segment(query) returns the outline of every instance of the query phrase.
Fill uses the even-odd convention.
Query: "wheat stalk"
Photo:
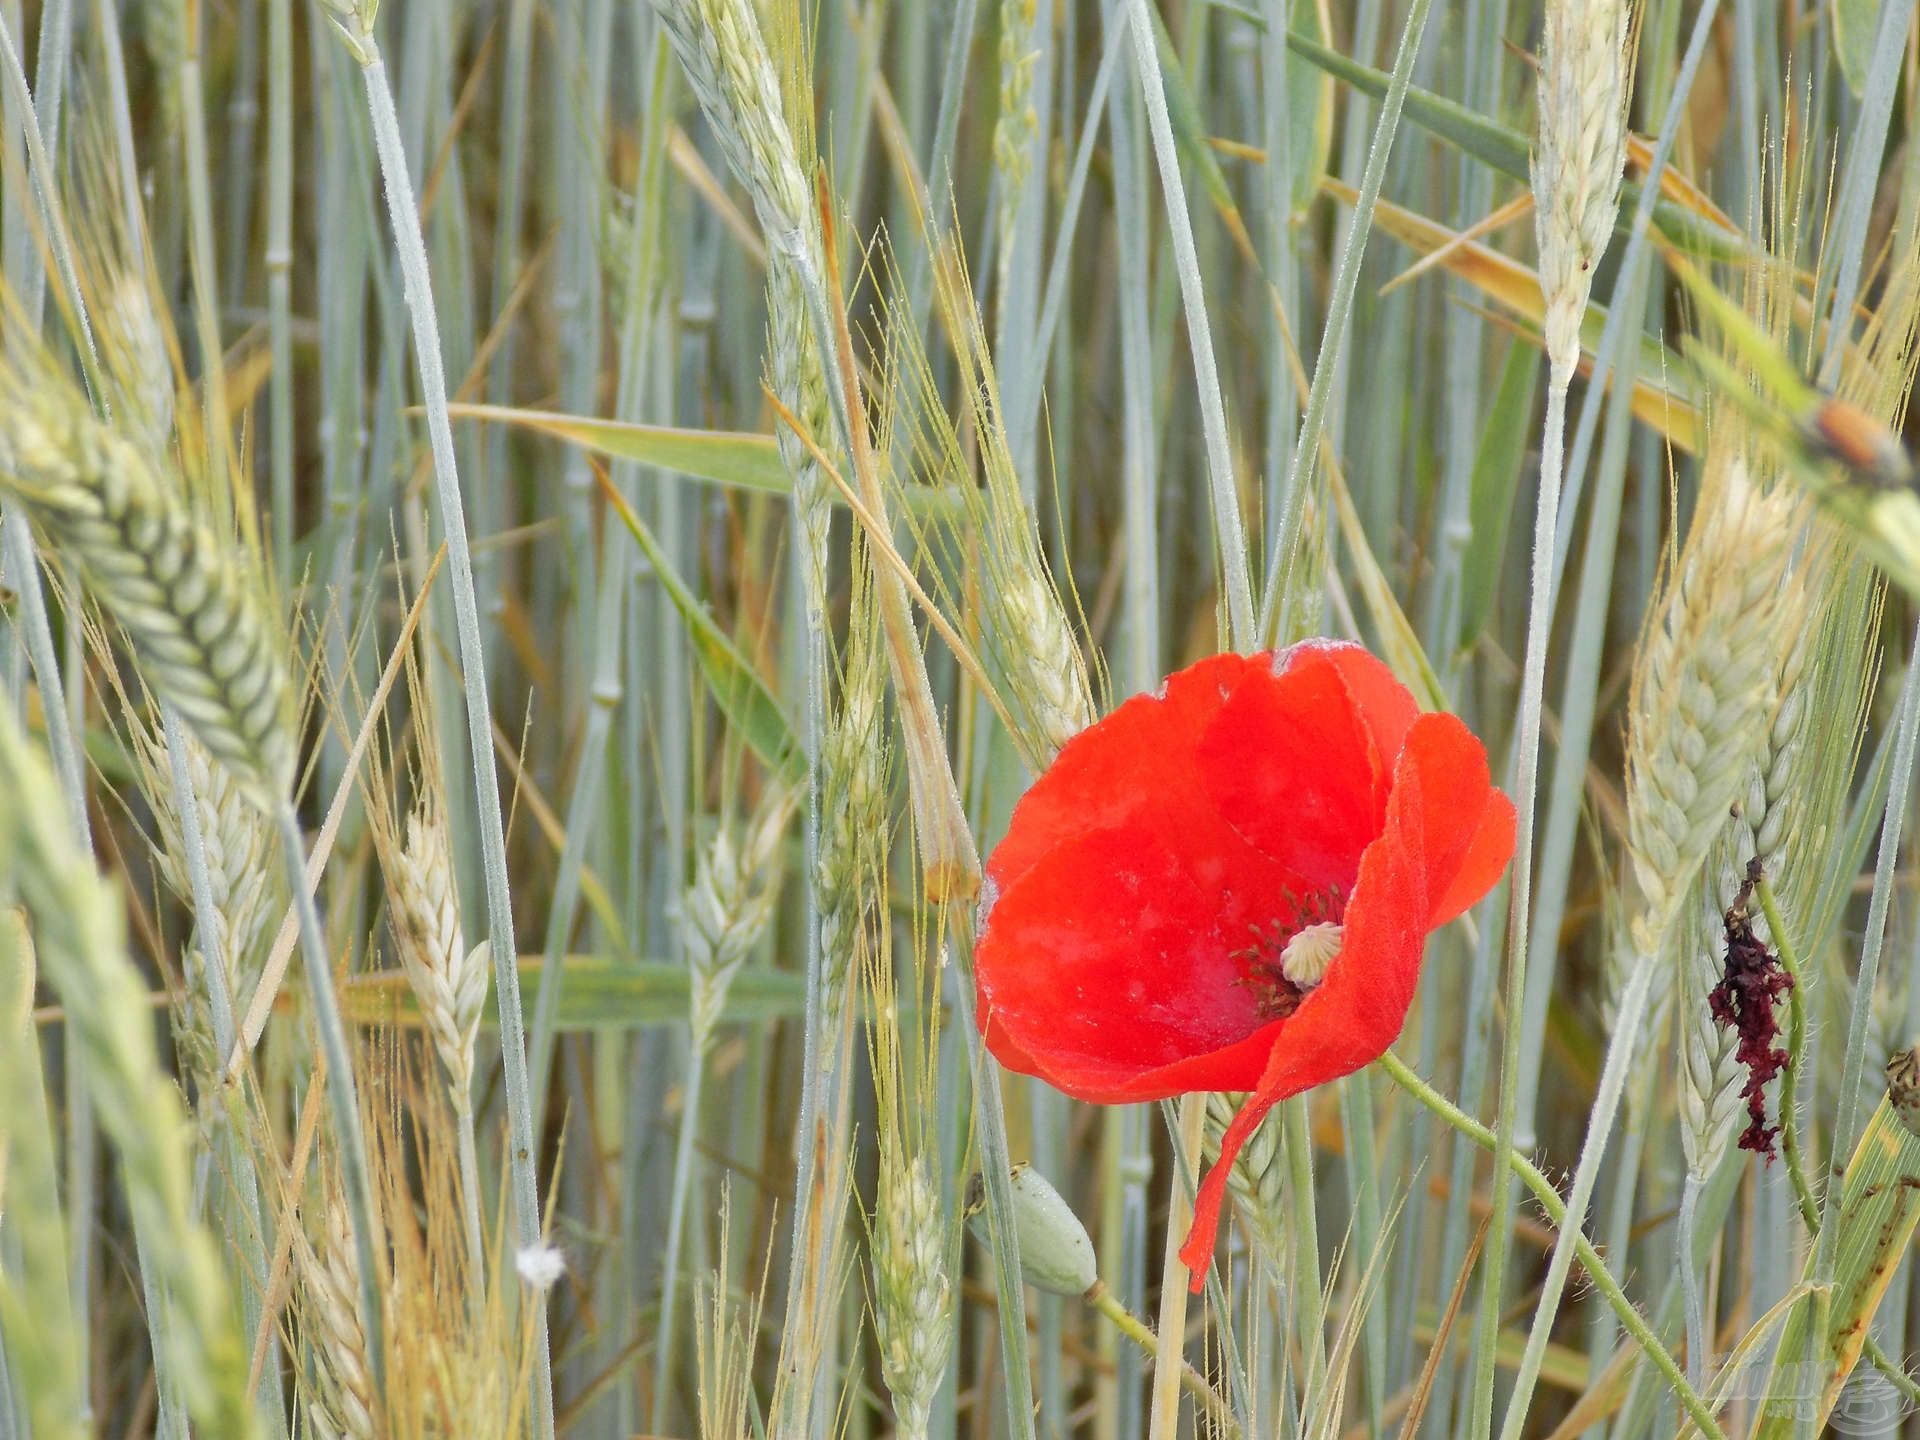
[[[141,447],[96,418],[76,386],[39,350],[15,350],[0,361],[0,385],[9,401],[0,411],[0,491],[18,502],[54,550],[73,561],[96,600],[127,635],[145,678],[157,697],[173,706],[254,803],[270,814],[288,792],[294,763],[288,671],[257,582],[189,507],[178,486]]]

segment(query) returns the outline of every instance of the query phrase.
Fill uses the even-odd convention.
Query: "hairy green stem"
[[[1657,1367],[1707,1440],[1727,1440],[1722,1429],[1669,1350],[1663,1345],[1586,1237],[1576,1228],[1568,1230],[1568,1206],[1551,1182],[1524,1155],[1512,1155],[1513,1170],[1563,1237],[1572,1236],[1570,1250],[1620,1320],[1628,1334]],[[1435,1115],[1481,1148],[1498,1153],[1496,1133],[1450,1102],[1389,1049],[1377,1062],[1390,1078]],[[1503,1246],[1506,1237],[1495,1234],[1490,1243]]]

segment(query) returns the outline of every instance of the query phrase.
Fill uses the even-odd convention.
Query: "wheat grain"
[[[1632,73],[1630,5],[1627,0],[1550,0],[1545,15],[1545,38],[1538,91],[1539,141],[1532,168],[1541,285],[1546,306],[1544,336],[1556,386],[1569,383],[1579,354],[1579,334],[1595,270],[1613,231],[1625,158],[1626,116]]]
[[[19,503],[53,550],[76,564],[93,597],[128,636],[135,659],[155,696],[172,705],[255,804],[270,812],[288,792],[294,763],[288,671],[256,581],[192,512],[178,487],[145,450],[94,416],[78,389],[42,353],[11,353],[0,365],[0,386],[9,400],[0,410],[0,491]]]

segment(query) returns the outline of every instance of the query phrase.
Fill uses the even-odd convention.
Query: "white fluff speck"
[[[983,877],[976,912],[976,934],[985,929],[992,911],[998,900],[1000,892],[998,884],[990,874]]]
[[[517,1271],[523,1281],[534,1289],[544,1292],[552,1288],[566,1272],[567,1264],[564,1253],[556,1246],[542,1243],[520,1249],[516,1254],[515,1261]]]

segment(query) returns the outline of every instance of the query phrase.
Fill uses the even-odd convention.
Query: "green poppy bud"
[[[1009,1178],[1023,1281],[1041,1291],[1065,1295],[1084,1295],[1097,1281],[1094,1249],[1086,1230],[1067,1203],[1044,1177],[1025,1163],[1012,1168]],[[976,1172],[967,1191],[967,1219],[977,1239],[990,1246],[991,1238],[985,1211],[985,1179]]]

